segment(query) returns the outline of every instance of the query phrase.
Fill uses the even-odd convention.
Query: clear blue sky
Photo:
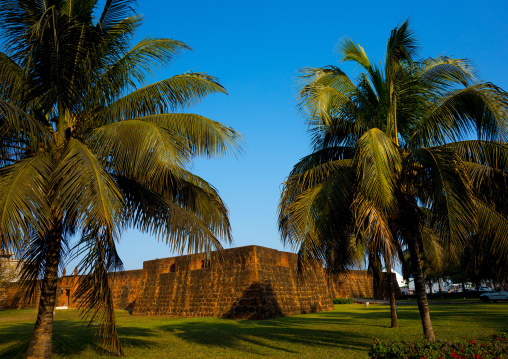
[[[193,1],[153,1],[139,1],[139,12],[144,15],[144,23],[139,34],[139,39],[147,35],[172,38],[187,43],[195,51],[186,53],[174,62],[173,66],[158,74],[153,80],[158,80],[190,70],[208,73],[219,78],[230,95],[215,95],[188,111],[203,115],[231,126],[242,133],[246,139],[245,153],[237,159],[197,160],[193,171],[214,185],[229,208],[235,246],[258,245],[284,250],[276,225],[276,211],[282,183],[294,164],[310,151],[303,121],[296,109],[296,93],[295,78],[298,69],[307,66],[341,65],[350,75],[354,75],[355,68],[338,64],[333,48],[341,37],[348,36],[363,46],[371,59],[381,62],[390,30],[409,17],[421,45],[421,57],[444,55],[473,60],[480,73],[479,77],[508,90],[508,72],[506,63],[508,58],[508,1],[428,1],[424,2],[354,1]],[[140,269],[144,260],[173,256],[164,244],[149,236],[135,231],[127,231],[123,236],[118,248],[126,269]]]

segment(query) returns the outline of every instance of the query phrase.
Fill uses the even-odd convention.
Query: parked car
[[[480,297],[481,300],[487,302],[491,301],[496,302],[499,300],[508,300],[508,292],[504,290],[499,290],[501,291],[494,291],[487,293],[481,294]]]
[[[493,290],[492,288],[488,287],[479,287],[478,291],[483,292],[492,292]]]

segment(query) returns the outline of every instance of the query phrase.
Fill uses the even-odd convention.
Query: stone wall
[[[40,292],[39,288],[36,290],[35,295],[31,298],[23,291],[21,289],[18,283],[0,283],[0,309],[12,309],[33,308],[37,308],[39,302]]]
[[[112,292],[113,302],[116,309],[128,309],[133,307],[138,294],[139,289],[141,282],[143,270],[133,270],[129,271],[125,271],[112,273],[108,274],[108,283]],[[57,293],[57,297],[56,306],[67,306],[74,309],[77,305],[74,295],[82,276],[74,275],[59,278]]]
[[[388,292],[388,279],[389,277],[387,273],[382,273],[380,293],[376,298],[374,291],[373,275],[372,272],[363,270],[351,270],[342,274],[334,276],[327,276],[328,284],[334,298],[364,298],[386,299],[389,297]],[[391,273],[393,289],[396,297],[401,297],[401,292],[396,280],[396,275]]]
[[[144,262],[143,284],[136,303],[133,315],[191,316],[196,317],[250,318],[261,319],[317,311],[332,310],[330,293],[327,289],[323,269],[310,271],[304,280],[297,279],[296,269],[296,255],[257,246],[250,246],[225,250],[223,257],[213,251],[208,261],[206,254],[189,255]]]
[[[297,270],[297,255],[258,246],[248,246],[225,250],[222,254],[213,251],[208,258],[205,253],[145,261],[141,270],[136,270],[112,273],[108,277],[115,308],[132,310],[134,315],[182,316],[199,317],[244,318],[261,319],[328,310],[333,309],[332,298],[339,297],[374,297],[372,273],[365,271],[351,271],[343,275],[334,277],[326,276],[321,266],[306,270],[299,276]],[[0,308],[22,308],[37,307],[39,298],[38,291],[31,301],[20,292],[17,284],[0,285]],[[57,306],[77,307],[74,296],[80,278],[77,274],[59,278],[57,297]],[[383,293],[387,293],[387,275],[382,279]],[[396,293],[401,291],[394,280]]]
[[[136,300],[142,277],[142,270],[127,271],[108,274],[109,283],[113,298],[113,302],[116,309],[128,309],[133,307]],[[21,289],[18,283],[2,283],[0,286],[0,309],[37,308],[40,296],[40,289],[36,290],[35,295],[30,299],[28,295]],[[56,302],[57,307],[67,306],[69,308],[75,308],[77,305],[74,295],[78,285],[79,281],[82,276],[74,275],[64,276],[59,278],[58,282]]]

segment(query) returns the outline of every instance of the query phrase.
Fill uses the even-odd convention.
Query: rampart
[[[331,297],[326,285],[325,277],[322,268],[307,271],[305,277],[301,280],[297,275],[297,264],[295,255],[257,246],[250,246],[225,250],[223,257],[214,251],[208,259],[205,254],[181,256],[144,262],[142,284],[134,309],[133,315],[191,316],[196,317],[210,316],[228,318],[249,318],[262,319],[332,309]]]
[[[364,298],[387,299],[389,298],[389,282],[388,284],[389,277],[388,273],[382,273],[380,287],[377,294],[375,290],[373,274],[371,271],[361,270],[351,270],[342,274],[334,276],[328,276],[327,280],[331,293],[334,298],[342,297],[343,298]],[[402,295],[400,288],[396,280],[396,275],[392,272],[392,289],[394,292],[396,297],[401,297]]]
[[[312,312],[332,310],[332,297],[373,297],[373,283],[371,273],[364,271],[352,271],[345,275],[337,277],[328,277],[321,266],[305,270],[300,277],[297,270],[297,255],[258,246],[249,246],[223,250],[222,254],[213,251],[208,257],[205,253],[158,259],[144,262],[143,269],[112,273],[108,276],[115,308],[131,310],[134,315],[143,315],[263,319]],[[21,294],[17,285],[13,283],[0,287],[0,308],[26,308],[35,307],[38,303],[38,292],[31,301]],[[74,296],[80,275],[62,276],[59,280],[57,299],[57,306],[77,307]]]

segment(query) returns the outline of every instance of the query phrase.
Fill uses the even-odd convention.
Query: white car
[[[488,287],[481,287],[477,290],[480,292],[492,292],[493,290],[492,288]]]
[[[483,301],[487,302],[491,301],[495,302],[499,300],[508,300],[508,292],[503,290],[499,291],[495,291],[488,293],[487,293],[480,295],[480,299]]]

